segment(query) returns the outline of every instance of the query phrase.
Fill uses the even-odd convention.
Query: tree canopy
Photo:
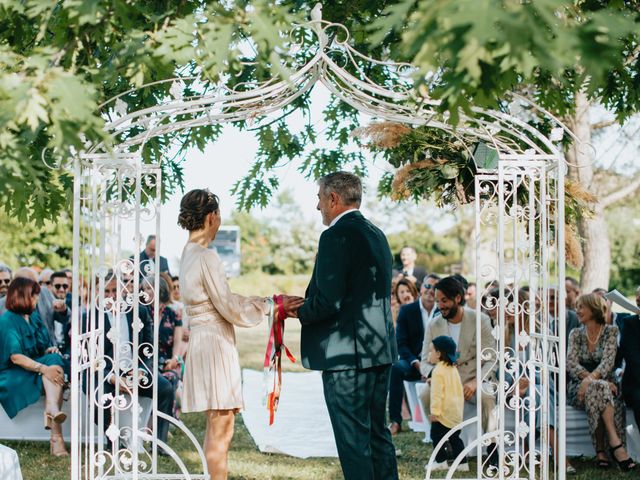
[[[0,176],[0,200],[10,215],[37,221],[55,218],[70,203],[71,179],[66,169],[48,167],[62,164],[89,143],[105,140],[103,126],[110,112],[100,107],[104,101],[138,86],[177,76],[198,76],[211,83],[223,79],[231,85],[285,74],[287,56],[309,53],[288,53],[287,44],[292,25],[306,20],[313,4],[299,0],[230,0],[225,2],[198,0],[131,2],[127,0],[95,1],[0,0]],[[638,1],[558,0],[515,1],[509,0],[460,0],[452,3],[423,0],[345,0],[324,2],[323,18],[347,25],[356,47],[370,56],[410,61],[419,68],[416,82],[455,119],[457,112],[475,105],[500,108],[500,99],[507,90],[522,89],[559,115],[572,110],[575,93],[583,90],[615,111],[619,122],[638,110],[640,103]],[[298,159],[300,170],[312,177],[347,166],[363,174],[367,170],[362,152],[347,149],[359,117],[353,108],[340,102],[330,102],[324,113],[325,124],[322,132],[310,123],[293,132],[285,119],[294,108],[309,113],[309,95],[301,97],[276,118],[250,125],[239,121],[238,128],[255,130],[260,145],[254,166],[236,186],[240,208],[265,204],[278,185],[276,166]],[[151,139],[141,153],[145,162],[162,160],[164,195],[182,187],[182,160],[188,148],[202,148],[218,136],[221,128],[210,125]],[[130,111],[157,105],[169,95],[169,85],[161,84],[121,97]],[[333,141],[330,148],[303,148],[314,143],[321,134]],[[384,82],[386,71],[381,66],[368,72],[371,77]]]

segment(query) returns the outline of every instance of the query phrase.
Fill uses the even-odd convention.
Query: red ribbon
[[[273,390],[267,396],[267,408],[269,412],[269,425],[273,424],[280,396],[282,380],[282,369],[281,365],[283,348],[291,363],[295,363],[296,360],[284,343],[283,339],[284,333],[284,321],[286,317],[283,303],[283,299],[281,295],[274,295],[273,298],[276,308],[274,312],[272,324],[264,362],[264,366],[265,370],[274,371],[274,376]]]

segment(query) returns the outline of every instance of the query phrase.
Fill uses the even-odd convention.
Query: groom
[[[398,478],[395,449],[385,422],[385,415],[391,365],[397,358],[395,334],[391,318],[390,299],[392,260],[389,245],[383,232],[363,217],[359,210],[362,194],[362,187],[359,178],[347,172],[336,172],[319,179],[318,209],[322,215],[323,223],[330,227],[321,235],[313,274],[306,292],[305,303],[296,311],[302,325],[301,350],[303,365],[309,369],[322,371],[324,393],[335,437],[344,478],[351,480],[393,480]]]

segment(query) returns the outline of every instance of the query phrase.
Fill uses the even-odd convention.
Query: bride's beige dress
[[[186,357],[182,403],[182,411],[187,413],[209,410],[239,410],[243,407],[240,364],[236,347],[234,326],[247,327],[255,326],[265,319],[270,307],[268,302],[262,297],[245,297],[232,293],[229,287],[221,260],[215,251],[201,246],[190,241],[183,250],[180,269],[180,283],[185,310],[188,317],[191,332]]]

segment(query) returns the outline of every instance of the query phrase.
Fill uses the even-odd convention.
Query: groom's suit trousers
[[[389,390],[389,383],[391,364],[364,369],[353,369],[333,371],[323,371],[322,375],[325,399],[332,424],[343,473],[346,480],[398,480],[395,448],[385,421],[387,395]]]

